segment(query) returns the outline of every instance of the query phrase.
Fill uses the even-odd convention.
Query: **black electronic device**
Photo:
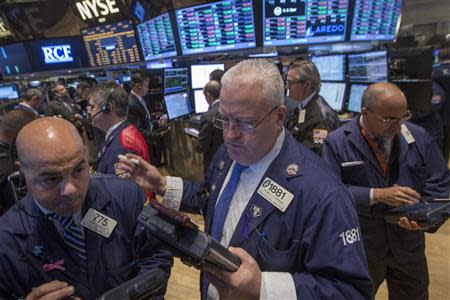
[[[377,82],[386,82],[388,79],[388,57],[386,49],[381,51],[377,51],[354,54],[349,54],[348,58],[349,78],[350,82],[366,82],[370,83]]]
[[[311,61],[315,64],[319,72],[322,81],[343,81],[346,79],[345,68],[345,54],[340,54],[338,55],[314,56],[311,57]]]
[[[186,92],[188,88],[188,68],[165,68],[164,71],[164,94],[176,93],[181,92]]]
[[[404,80],[432,80],[433,54],[433,47],[417,47],[415,48],[395,48],[389,49],[389,76],[391,81]]]
[[[402,91],[407,99],[407,103],[408,109],[414,112],[418,112],[427,115],[432,113],[431,101],[433,94],[431,81],[400,81],[395,83]]]
[[[169,13],[165,13],[149,20],[137,25],[137,31],[144,60],[154,60],[169,57],[173,57],[177,55],[174,36],[170,19]]]
[[[190,103],[187,92],[182,92],[180,93],[172,94],[164,96],[164,101],[169,120],[172,120],[188,115],[192,112]]]
[[[65,37],[40,40],[33,40],[26,43],[30,51],[30,57],[32,57],[32,69],[37,72],[41,71],[65,69],[80,68],[89,66],[88,59],[82,38],[79,36],[77,37]]]
[[[313,0],[303,1],[263,0],[263,46],[276,46],[302,44],[307,44],[333,42],[340,42],[345,40],[349,0],[331,0],[327,1]]]
[[[89,61],[90,66],[101,66],[118,64],[133,63],[141,61],[135,37],[135,32],[132,23],[128,19],[120,22],[88,28],[81,31]]]
[[[385,220],[389,223],[397,223],[401,217],[407,217],[411,221],[417,222],[420,226],[429,227],[440,225],[448,219],[450,218],[450,199],[422,199],[421,201],[413,205],[407,206],[401,206],[390,209],[385,215]]]
[[[168,274],[161,270],[156,268],[135,277],[135,278],[125,282],[114,288],[102,294],[97,300],[135,300],[152,299],[152,296],[156,295],[166,282],[168,278]]]
[[[27,52],[25,47],[23,43],[17,43],[4,46],[0,46],[0,72],[5,76],[10,76],[23,73],[27,73],[31,72],[31,66]]]
[[[181,213],[153,202],[152,204],[144,208],[138,218],[138,222],[164,243],[170,247],[175,256],[180,258],[183,263],[201,269],[208,264],[212,264],[223,270],[232,272],[238,270],[241,260],[209,235],[203,232],[198,230],[196,225],[191,222],[188,217]]]
[[[380,40],[393,41],[396,37],[400,23],[401,10],[404,0],[379,0],[375,1],[371,0],[356,0],[353,12],[353,17],[350,41],[365,41]]]
[[[229,0],[208,3],[185,8],[177,9],[175,12],[182,53],[183,55],[198,54],[221,51],[221,52],[256,47],[255,28],[253,14],[253,0]]]

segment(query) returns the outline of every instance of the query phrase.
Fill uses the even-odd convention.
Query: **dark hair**
[[[37,116],[31,112],[26,110],[18,109],[17,110],[13,110],[7,113],[1,117],[0,122],[0,133],[7,143],[10,144],[14,141],[19,132],[23,127],[37,118]]]
[[[137,71],[132,73],[131,82],[132,85],[135,85],[144,83],[144,81],[150,81],[150,77],[146,72],[142,71]]]
[[[220,95],[221,85],[220,83],[214,80],[211,80],[205,85],[203,90],[205,94],[206,93],[210,94],[213,98],[214,99],[218,99]]]
[[[220,69],[215,69],[217,70],[213,70],[209,75],[209,79],[212,80],[220,82],[222,77],[225,72],[226,71],[224,71]]]

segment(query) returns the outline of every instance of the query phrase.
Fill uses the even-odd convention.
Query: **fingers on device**
[[[423,226],[434,226],[439,225],[443,223],[450,218],[450,199],[434,199],[426,198],[428,199],[423,199],[419,202],[413,205],[407,206],[402,206],[393,208],[387,211],[384,218],[389,223],[397,223],[401,217],[407,217],[410,221],[414,221]]]
[[[138,218],[138,222],[141,224],[155,236],[166,244],[173,252],[175,256],[180,258],[183,263],[201,269],[207,264],[211,264],[225,271],[234,272],[239,268],[241,260],[209,235],[199,230],[197,225],[190,220],[189,217],[175,210],[171,209],[153,201],[150,205],[144,208]]]
[[[163,286],[166,282],[168,278],[168,274],[161,270],[162,269],[155,268],[132,279],[106,292],[100,296],[97,300],[126,300],[149,299],[149,297],[154,296]]]

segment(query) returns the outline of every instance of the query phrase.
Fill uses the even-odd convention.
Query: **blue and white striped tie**
[[[87,263],[87,256],[85,238],[80,226],[75,223],[73,216],[65,217],[60,216],[56,214],[52,213],[49,217],[58,221],[61,225],[63,229],[63,240],[70,248],[80,259],[81,267],[85,272]]]

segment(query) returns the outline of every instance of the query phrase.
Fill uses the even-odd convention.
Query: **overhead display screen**
[[[188,69],[186,68],[168,68],[164,70],[164,93],[167,94],[177,92],[183,92],[187,91],[188,87]]]
[[[131,21],[127,20],[116,23],[89,28],[81,30],[86,49],[90,65],[93,66],[101,66],[115,64],[119,64],[132,63],[140,61],[140,58],[133,28]]]
[[[3,84],[5,85],[0,85],[0,100],[14,100],[19,99],[20,95],[18,90],[17,85],[13,84]]]
[[[4,46],[0,46],[0,69],[3,75],[6,76],[14,75],[23,73],[27,73],[31,72],[31,67],[25,47],[23,43],[17,43],[13,44]]]
[[[343,41],[345,40],[346,26],[349,0],[263,0],[263,42],[264,46],[275,46]]]
[[[167,57],[172,57],[177,55],[173,33],[169,15],[170,14],[167,13],[149,20],[141,24],[137,25],[137,30],[140,42],[141,49],[144,56],[144,60],[154,60]]]
[[[202,5],[176,10],[176,16],[182,51],[182,55],[232,50],[255,47],[256,46],[255,37],[252,0],[230,0],[210,3]]]
[[[401,9],[403,0],[356,0],[354,10],[351,37],[352,41],[386,40],[394,40],[397,30],[399,22]]]
[[[368,86],[369,85],[359,84],[352,84],[350,90],[348,104],[347,110],[351,112],[356,112],[360,113],[361,111],[361,107],[362,97],[364,92]]]
[[[220,63],[222,64],[218,64],[196,65],[191,65],[191,81],[192,89],[196,89],[200,88],[203,89],[203,88],[209,81],[209,74],[213,71],[217,69],[224,70],[224,64]]]
[[[80,68],[89,66],[85,48],[81,37],[66,37],[64,38],[58,38],[42,40],[36,40],[28,42],[29,47],[32,60],[33,71],[40,71],[62,69]]]
[[[314,56],[310,59],[316,66],[320,74],[321,80],[338,81],[345,81],[345,55],[329,55],[327,56]]]

